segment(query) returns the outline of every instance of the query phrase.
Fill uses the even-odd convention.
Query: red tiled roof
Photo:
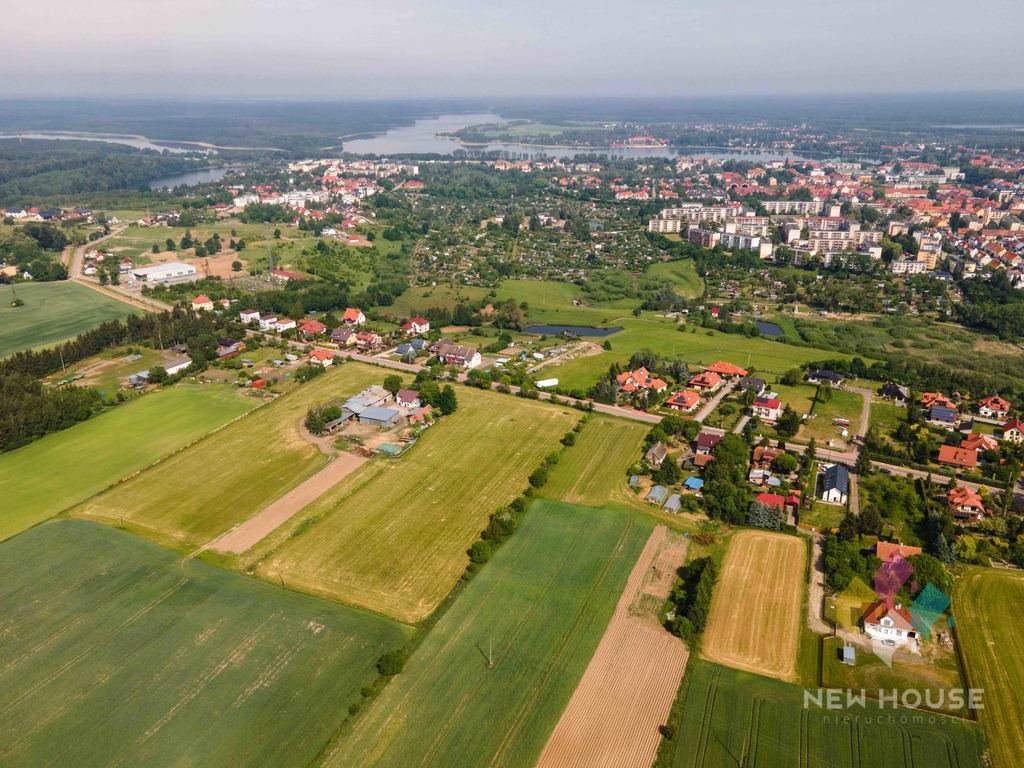
[[[954,446],[944,445],[940,447],[938,455],[938,462],[963,468],[974,468],[978,465],[977,450],[969,450]]]

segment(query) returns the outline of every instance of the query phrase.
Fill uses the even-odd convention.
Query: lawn
[[[956,584],[953,602],[957,637],[966,664],[966,676],[971,687],[984,689],[984,709],[978,714],[993,754],[993,765],[997,768],[1008,768],[1019,765],[1024,751],[1024,686],[1024,640],[1020,631],[1021,607],[1024,603],[1024,573],[971,568]]]
[[[528,322],[577,325],[598,325],[617,324],[622,317],[630,317],[631,309],[639,303],[634,300],[624,300],[601,304],[573,305],[573,300],[586,301],[582,290],[578,285],[568,282],[533,280],[505,280],[498,286],[496,301],[500,302],[512,299],[517,303],[527,302],[527,313]]]
[[[810,766],[897,768],[924,766],[931,768],[980,768],[984,765],[982,732],[972,723],[954,718],[941,718],[930,724],[926,713],[898,709],[878,710],[874,704],[825,711],[813,703],[804,706],[804,688],[702,661],[691,662],[682,685],[682,718],[670,765],[674,768],[716,768],[720,766],[753,765],[775,768]]]
[[[813,438],[820,444],[827,444],[830,439],[842,444],[850,443],[850,439],[845,439],[841,436],[842,428],[833,424],[834,418],[846,418],[849,422],[848,433],[852,436],[858,432],[864,398],[860,393],[849,390],[834,389],[828,402],[815,402],[813,408],[811,417],[804,422],[797,436],[799,441],[808,441]]]
[[[906,420],[907,408],[903,406],[899,406],[885,400],[874,400],[871,405],[870,423],[885,440],[893,441],[893,435],[901,423]]]
[[[226,385],[180,385],[142,396],[61,432],[51,434],[22,448],[0,455],[0,485],[4,490],[5,503],[0,514],[0,539],[7,538],[78,503],[82,502],[125,478],[198,439],[255,406],[258,402],[241,396],[236,388]]]
[[[464,590],[409,660],[402,674],[391,683],[325,763],[329,766],[462,766],[533,766],[601,639],[628,576],[651,531],[650,521],[624,511],[600,511],[539,500],[530,508],[520,528]]]
[[[810,510],[801,510],[799,520],[802,525],[809,525],[821,530],[837,529],[844,516],[846,509],[845,505],[831,504],[815,501]]]
[[[691,258],[653,264],[646,269],[645,275],[659,280],[670,285],[682,296],[686,298],[696,298],[703,295],[705,287],[704,281],[697,272],[695,263]]]
[[[56,282],[0,285],[0,359],[21,350],[48,346],[78,335],[109,320],[121,319],[138,310],[84,286],[68,281]],[[24,305],[16,308],[10,306],[16,291],[17,299],[24,301]]]
[[[349,362],[334,368],[199,443],[74,509],[71,514],[122,526],[175,548],[186,549],[202,545],[252,515],[326,464],[327,456],[300,435],[301,422],[310,405],[349,395],[383,379],[384,371],[372,366]]]
[[[45,524],[2,545],[0,559],[0,600],[4,607],[4,635],[0,685],[4,692],[0,716],[0,761],[6,766],[229,766],[308,765],[345,718],[350,705],[376,676],[375,663],[384,652],[404,644],[405,630],[383,618],[295,594],[177,556],[129,534],[84,521],[62,520]]]
[[[727,334],[690,325],[679,325],[674,321],[647,312],[639,319],[627,313],[623,316],[608,315],[614,324],[622,326],[625,330],[607,337],[613,349],[600,354],[576,359],[544,370],[545,375],[560,378],[560,389],[587,391],[614,361],[625,365],[633,351],[646,348],[668,357],[677,357],[695,365],[707,365],[718,360],[724,360],[755,370],[759,373],[780,374],[803,363],[836,356],[836,353],[787,345],[761,337],[749,337],[737,334]]]
[[[640,459],[643,440],[650,428],[646,425],[619,419],[597,416],[590,419],[582,428],[574,445],[563,453],[561,460],[551,473],[548,483],[540,490],[543,496],[569,503],[597,507],[606,506],[609,502],[636,505],[635,495],[628,487],[627,470]]]
[[[317,500],[258,546],[254,556],[261,560],[258,573],[276,582],[281,578],[289,586],[376,611],[407,622],[416,622],[428,616],[452,588],[469,561],[466,552],[497,508],[512,501],[528,487],[527,479],[546,455],[559,448],[558,440],[578,421],[578,413],[565,408],[466,387],[458,389],[459,409],[427,431],[415,447],[398,460],[380,459],[369,463]]]
[[[486,289],[474,286],[454,286],[442,284],[435,286],[411,286],[399,295],[390,306],[377,308],[381,311],[404,317],[410,316],[416,313],[423,313],[430,309],[441,308],[453,309],[458,303],[475,303],[483,299],[487,293]]]

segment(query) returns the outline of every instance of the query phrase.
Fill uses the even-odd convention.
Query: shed
[[[681,508],[681,496],[678,494],[673,494],[668,497],[662,508],[664,511],[675,514],[679,512]]]
[[[683,486],[685,489],[693,491],[699,491],[703,488],[704,480],[701,478],[695,477],[691,477],[684,480]]]
[[[855,648],[851,645],[844,645],[840,650],[840,659],[842,663],[851,666],[856,666],[856,659]]]
[[[648,502],[660,505],[665,502],[668,495],[668,489],[661,485],[654,485],[648,492],[645,498]]]
[[[395,409],[372,406],[366,408],[357,416],[360,423],[381,427],[381,428],[393,426],[398,423],[401,413]]]

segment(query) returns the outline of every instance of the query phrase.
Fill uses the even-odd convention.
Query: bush
[[[403,648],[390,651],[381,656],[377,663],[377,668],[380,673],[387,677],[393,676],[399,674],[403,669],[408,657],[408,651]]]

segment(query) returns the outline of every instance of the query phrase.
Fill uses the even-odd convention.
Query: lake
[[[761,335],[771,337],[781,337],[785,335],[781,327],[774,323],[763,321],[755,321],[755,324]]]
[[[150,190],[170,189],[180,186],[189,186],[218,181],[223,178],[229,169],[225,168],[209,168],[165,177],[149,182],[148,186]]]
[[[524,329],[524,333],[543,335],[559,335],[566,334],[581,337],[605,337],[623,330],[622,326],[615,326],[606,328],[586,326],[560,325],[529,325]]]
[[[755,161],[790,158],[798,160],[807,159],[797,154],[755,150],[734,150],[718,147],[693,147],[679,148],[661,147],[601,148],[545,147],[530,144],[493,142],[485,145],[464,145],[455,139],[437,134],[453,132],[470,126],[503,122],[504,118],[494,113],[471,113],[467,114],[447,114],[434,118],[417,120],[413,125],[395,128],[371,137],[346,139],[342,136],[343,152],[358,154],[372,154],[385,156],[408,154],[434,154],[449,155],[461,150],[470,153],[499,152],[511,157],[529,159],[543,157],[565,159],[580,155],[595,155],[618,158],[672,157],[693,155],[716,159],[740,158]]]

